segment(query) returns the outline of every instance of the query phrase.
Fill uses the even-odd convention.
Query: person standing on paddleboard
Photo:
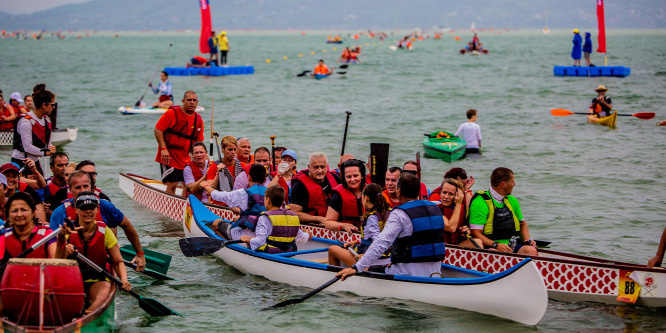
[[[605,95],[608,90],[604,85],[599,85],[595,90],[598,94],[598,96],[592,99],[590,107],[590,113],[596,114],[598,118],[605,117],[611,114],[612,106],[611,98]]]
[[[155,161],[160,163],[160,169],[162,177],[162,182],[166,184],[166,192],[174,194],[178,183],[183,182],[183,169],[187,166],[190,161],[189,151],[192,144],[196,142],[204,140],[204,125],[201,116],[194,111],[198,105],[198,96],[194,91],[188,90],[184,95],[182,100],[183,106],[171,106],[161,117],[155,126],[154,132],[158,145],[158,150]]]
[[[152,87],[152,81],[149,85],[152,91],[156,94],[160,93],[159,100],[151,105],[154,108],[168,108],[173,105],[172,84],[168,80],[168,74],[163,70],[160,75],[161,82],[157,88]]]

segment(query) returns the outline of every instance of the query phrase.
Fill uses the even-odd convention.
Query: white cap
[[[21,97],[20,93],[18,92],[14,92],[10,94],[10,99],[13,99],[19,102],[19,103],[23,103],[24,101]]]

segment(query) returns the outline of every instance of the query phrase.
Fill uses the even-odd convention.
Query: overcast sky
[[[53,8],[66,4],[77,3],[82,3],[90,0],[0,0],[0,11],[6,12],[10,14],[30,14],[36,12]]]

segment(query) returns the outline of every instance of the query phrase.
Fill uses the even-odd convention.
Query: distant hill
[[[435,26],[458,28],[469,28],[474,21],[477,28],[489,27],[518,29],[543,28],[545,24],[544,16],[548,11],[549,27],[555,29],[578,27],[582,29],[596,27],[596,1],[568,0],[493,0],[439,1],[413,0],[409,1],[391,0],[372,0],[340,1],[322,0],[315,1],[299,0],[236,0],[224,1],[210,0],[214,28],[238,29],[392,29],[431,28]],[[201,26],[197,0],[118,0],[108,1],[96,0],[84,3],[67,5],[28,15],[11,15],[0,11],[0,28],[12,31],[21,29],[36,30],[40,29],[55,30],[162,30],[197,29]],[[621,29],[632,28],[655,29],[666,28],[666,0],[634,0],[630,1],[606,1],[606,28]]]

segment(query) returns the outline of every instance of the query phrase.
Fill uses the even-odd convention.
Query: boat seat
[[[322,258],[318,259],[308,260],[311,262],[319,263],[324,264],[328,264],[328,258]]]

